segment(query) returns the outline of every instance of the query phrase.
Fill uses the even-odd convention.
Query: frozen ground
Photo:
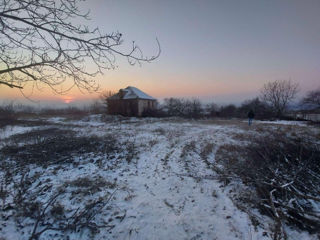
[[[71,139],[93,137],[83,150],[67,150],[62,162],[54,159],[62,159],[59,153],[44,150],[37,162],[29,159],[28,155],[21,152],[24,148],[18,148],[16,153],[9,152],[12,156],[19,155],[21,159],[13,164],[9,162],[7,172],[1,171],[1,198],[2,216],[0,220],[0,239],[12,240],[17,239],[29,239],[32,233],[43,233],[36,235],[41,239],[211,239],[272,239],[272,220],[256,211],[255,216],[259,223],[253,222],[247,212],[239,209],[232,196],[238,184],[241,189],[241,182],[226,185],[221,182],[217,173],[209,166],[215,164],[215,155],[220,146],[227,144],[243,144],[250,135],[260,134],[263,128],[273,128],[291,127],[289,122],[273,122],[269,125],[264,122],[256,122],[249,128],[246,123],[238,120],[226,121],[190,121],[175,119],[103,119],[98,114],[81,120],[70,120],[62,118],[47,119],[47,125],[37,127],[9,126],[0,131],[0,139],[2,148],[8,145],[42,144],[51,132],[67,141],[68,131],[72,131]],[[286,227],[288,239],[317,239],[317,236]],[[15,198],[17,184],[26,191],[21,195],[30,201]],[[294,123],[293,127],[300,131],[308,127],[304,124]],[[99,139],[104,139],[104,150],[90,145],[98,145],[103,141]],[[87,209],[93,210],[91,216],[85,215]],[[91,209],[87,206],[92,203],[96,204]],[[34,136],[33,131],[39,131],[39,135]],[[32,152],[35,145],[26,151]],[[23,163],[24,159],[28,159],[28,164]],[[35,228],[37,218],[40,223]],[[22,184],[27,179],[29,184]],[[59,145],[61,151],[66,150]],[[80,217],[74,221],[74,216]],[[31,205],[36,202],[36,206]]]

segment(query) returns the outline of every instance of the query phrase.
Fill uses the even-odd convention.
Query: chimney
[[[126,91],[127,90],[122,89],[120,89],[119,92],[120,99],[123,99],[124,95],[125,97]]]

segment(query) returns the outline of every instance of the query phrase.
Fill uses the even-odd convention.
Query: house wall
[[[138,107],[137,100],[133,99],[134,100],[124,100],[118,99],[120,100],[108,100],[108,113],[113,115],[120,114],[118,115],[129,116],[134,116],[138,115]]]
[[[144,111],[148,109],[155,109],[156,105],[155,107],[156,101],[152,100],[148,100],[140,99],[138,101],[138,116],[141,116],[143,112]]]
[[[108,100],[108,113],[113,115],[120,114],[118,115],[129,116],[141,116],[144,110],[149,109],[154,109],[156,106],[156,101],[152,100],[136,99],[118,99],[116,100]]]
[[[294,116],[298,119],[302,119],[316,122],[320,122],[320,114],[318,113],[299,113]]]

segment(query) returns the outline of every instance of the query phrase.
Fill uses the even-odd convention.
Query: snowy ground
[[[92,142],[96,141],[95,137],[105,139],[105,146],[111,149],[109,153],[99,149],[76,152],[68,152],[68,159],[61,163],[52,162],[44,165],[38,162],[31,162],[22,168],[19,162],[14,164],[8,163],[11,173],[0,172],[2,216],[0,220],[0,240],[29,239],[33,232],[40,232],[48,226],[54,226],[58,229],[49,229],[38,235],[41,239],[212,239],[272,239],[272,220],[256,212],[259,224],[253,223],[248,214],[237,207],[232,196],[237,187],[234,183],[225,187],[214,170],[207,165],[215,165],[215,155],[220,146],[227,144],[244,144],[246,138],[259,133],[266,128],[294,128],[298,131],[307,131],[310,127],[303,123],[275,122],[256,122],[249,128],[247,123],[239,120],[191,121],[176,119],[103,119],[98,114],[81,120],[70,120],[62,118],[46,119],[48,125],[36,126],[8,126],[0,130],[0,147],[41,143],[52,130],[63,136],[63,132],[73,131],[73,138],[92,137]],[[23,179],[29,179],[29,183],[23,196],[31,198],[33,202],[39,203],[36,208],[30,207],[30,202],[24,205],[20,202],[22,210],[31,208],[28,213],[16,214],[15,186]],[[83,210],[89,203],[101,201],[93,209],[94,213],[83,224],[83,228],[72,228],[70,223],[64,232],[58,227],[66,227],[64,223]],[[317,239],[317,236],[286,227],[289,239]],[[40,137],[25,138],[27,134],[44,129]],[[62,212],[51,210],[63,206]],[[40,214],[31,217],[33,209]],[[35,229],[36,218],[40,219],[39,224]],[[53,157],[60,158],[56,153],[50,153]],[[59,191],[63,192],[54,198],[55,194]],[[46,161],[45,153],[42,161]],[[19,139],[24,139],[22,143]],[[20,147],[17,151],[22,151]]]

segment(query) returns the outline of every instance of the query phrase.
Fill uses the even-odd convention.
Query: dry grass
[[[86,177],[81,177],[74,180],[65,182],[63,186],[63,188],[72,188],[72,190],[70,190],[72,198],[75,196],[80,197],[78,196],[92,195],[98,192],[100,192],[106,189],[114,189],[116,188],[116,184],[114,182],[110,182],[104,179],[103,177],[99,176],[92,178],[89,176],[84,176]]]
[[[216,118],[212,119],[200,120],[198,122],[202,124],[209,125],[213,125],[230,126],[240,126],[245,125],[247,124],[243,122],[243,119],[238,119],[234,118],[230,119]]]
[[[167,131],[163,128],[158,128],[154,130],[155,131],[152,131],[158,135],[165,136],[166,132]]]
[[[208,161],[208,157],[213,151],[215,146],[216,145],[210,142],[206,141],[201,148],[200,153],[200,157],[205,161],[208,166],[211,164]]]
[[[188,143],[186,143],[181,152],[180,158],[181,156],[181,158],[185,158],[187,156],[191,153],[196,151],[196,143],[194,140]]]

